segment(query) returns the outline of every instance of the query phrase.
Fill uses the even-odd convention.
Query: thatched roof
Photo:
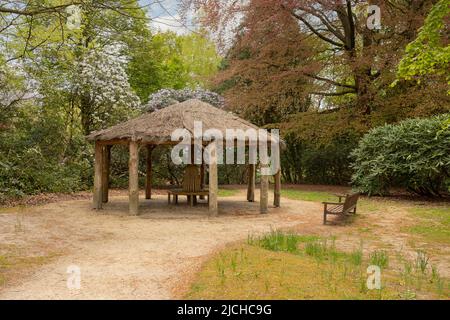
[[[148,113],[136,118],[109,128],[91,133],[87,138],[94,141],[134,140],[138,141],[163,144],[164,143],[171,143],[171,135],[174,130],[179,129],[186,129],[192,133],[194,132],[194,121],[201,121],[203,125],[203,131],[210,129],[219,129],[225,138],[226,129],[241,129],[245,131],[249,129],[258,129],[258,127],[245,120],[244,120],[233,114],[220,109],[199,100],[194,99],[178,103],[152,113]]]

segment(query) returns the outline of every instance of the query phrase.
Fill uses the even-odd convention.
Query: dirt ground
[[[229,243],[245,239],[251,234],[263,233],[278,228],[291,228],[302,233],[337,237],[337,245],[346,248],[357,248],[362,238],[366,247],[389,247],[409,254],[414,250],[405,234],[399,233],[399,226],[407,224],[409,219],[404,211],[395,206],[395,210],[386,206],[391,215],[361,211],[361,217],[353,224],[322,225],[322,207],[321,203],[282,199],[282,208],[271,208],[268,215],[259,215],[259,203],[249,203],[245,201],[245,191],[241,189],[237,196],[221,198],[219,203],[220,213],[218,217],[209,217],[206,203],[192,209],[183,203],[178,206],[168,206],[166,196],[158,195],[152,200],[141,200],[141,214],[137,217],[126,216],[128,205],[126,194],[114,193],[104,210],[98,212],[91,210],[91,201],[87,199],[70,200],[32,207],[3,209],[0,213],[0,250],[8,250],[27,257],[47,257],[38,264],[33,263],[28,267],[10,270],[6,284],[0,286],[0,299],[167,299],[180,297],[189,284],[191,278],[209,256]],[[78,266],[81,271],[81,289],[68,289],[67,282],[69,275],[67,271],[69,266]],[[441,250],[435,261],[444,277],[449,275],[448,248],[436,248]]]

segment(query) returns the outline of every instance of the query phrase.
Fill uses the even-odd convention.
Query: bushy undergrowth
[[[450,128],[443,123],[448,118],[448,114],[424,119],[410,119],[395,125],[387,125],[373,129],[363,137],[358,146],[352,153],[354,160],[352,166],[355,170],[352,180],[355,187],[363,193],[384,195],[388,193],[390,188],[396,186],[403,187],[416,194],[427,196],[440,196],[444,191],[448,191],[450,180]]]
[[[72,135],[71,139],[66,139],[66,132],[60,128],[63,119],[54,116],[45,120],[38,108],[22,108],[16,120],[11,121],[10,127],[0,128],[0,202],[12,198],[16,198],[31,194],[36,194],[44,192],[67,193],[88,189],[92,182],[92,163],[93,157],[92,150],[79,133]]]

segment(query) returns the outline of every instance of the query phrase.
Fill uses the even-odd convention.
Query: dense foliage
[[[450,98],[446,82],[447,64],[442,61],[448,48],[448,7],[443,6],[444,1],[374,1],[381,9],[381,26],[373,31],[367,27],[367,2],[360,1],[268,0],[255,0],[237,3],[210,1],[185,0],[186,6],[203,9],[205,13],[201,20],[203,24],[216,31],[226,50],[226,57],[221,69],[213,81],[217,89],[225,98],[227,106],[235,112],[259,125],[281,128],[288,145],[282,154],[284,180],[291,183],[346,184],[351,181],[350,154],[364,134],[372,128],[410,118],[426,117],[449,112]],[[415,70],[422,81],[414,81],[417,77],[400,77],[395,86],[391,85],[402,72],[397,73],[401,59],[401,72],[411,61],[423,66],[410,65],[409,69]],[[426,59],[426,66],[416,56],[417,52]],[[236,36],[230,42],[230,32]]]
[[[142,112],[158,110],[174,102],[195,98],[229,110],[258,125],[280,129],[287,143],[282,153],[282,172],[284,183],[348,184],[351,180],[350,154],[363,136],[373,128],[397,123],[408,118],[420,119],[450,113],[450,97],[448,90],[448,0],[376,1],[382,12],[381,27],[373,31],[366,27],[367,2],[356,0],[337,1],[292,0],[255,0],[240,2],[204,0],[182,0],[185,16],[189,16],[188,7],[202,13],[195,18],[200,24],[196,32],[181,35],[171,32],[153,33],[146,10],[138,0],[109,0],[81,2],[81,24],[76,28],[68,27],[69,14],[66,10],[72,1],[48,0],[44,1],[9,1],[0,7],[0,198],[50,191],[71,191],[87,189],[92,185],[92,145],[86,142],[85,135],[138,115]],[[442,175],[428,173],[433,181],[424,186],[425,177],[395,176],[390,183],[372,187],[373,180],[357,173],[354,181],[367,192],[384,193],[391,185],[408,187],[411,191],[437,195],[443,184]],[[183,169],[170,163],[167,149],[157,148],[154,153],[154,178],[156,184],[179,184]],[[127,148],[114,147],[113,151],[112,186],[127,186]],[[222,166],[219,171],[221,183],[245,183],[245,166]],[[216,40],[224,58],[220,57],[211,38]],[[145,158],[141,157],[142,173]]]
[[[450,65],[450,54],[449,37],[450,27],[449,23],[450,15],[450,0],[440,0],[432,9],[419,33],[418,38],[406,47],[406,55],[402,60],[399,67],[398,75],[402,78],[410,80],[424,75],[435,74],[447,77],[448,84],[450,85],[450,75],[449,71]]]
[[[355,173],[352,179],[356,188],[364,193],[386,195],[391,187],[401,186],[417,194],[428,196],[440,196],[442,191],[450,187],[450,126],[443,129],[442,124],[446,115],[431,118],[406,120],[394,125],[387,125],[373,129],[363,137],[358,146],[352,154],[354,161],[353,166]]]
[[[69,14],[65,10],[71,1],[50,1],[11,1],[0,7],[0,202],[6,198],[44,192],[69,192],[89,189],[92,184],[92,170],[93,154],[92,145],[86,141],[85,135],[92,131],[104,128],[138,115],[150,95],[164,88],[182,89],[203,86],[206,78],[217,69],[219,58],[214,45],[201,33],[181,35],[170,32],[153,34],[145,11],[136,0],[115,0],[88,2],[82,5],[80,28],[70,28],[66,23]],[[113,148],[112,186],[126,186],[128,155],[126,148]],[[167,181],[175,183],[181,169],[173,167],[166,158],[155,162],[155,182],[163,184]],[[155,157],[165,157],[164,149],[156,152]]]

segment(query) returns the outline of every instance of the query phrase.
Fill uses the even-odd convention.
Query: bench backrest
[[[201,177],[199,172],[199,168],[195,165],[188,165],[185,170],[185,174],[183,180],[182,187],[183,191],[188,192],[193,192],[200,191],[201,189]]]
[[[345,200],[344,205],[343,211],[345,212],[354,208],[356,205],[360,195],[359,193],[353,193],[355,194],[351,194],[347,195]]]

